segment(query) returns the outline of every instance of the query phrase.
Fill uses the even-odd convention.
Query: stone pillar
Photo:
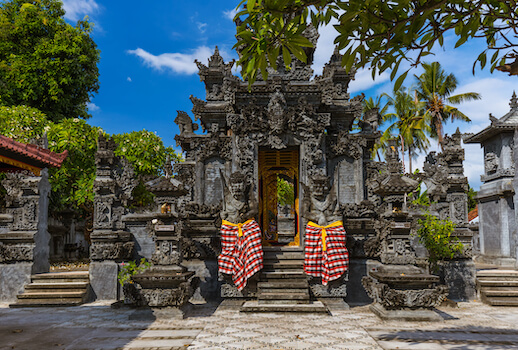
[[[134,244],[131,233],[127,231],[121,217],[127,213],[127,204],[131,197],[132,191],[137,184],[132,167],[125,158],[116,157],[114,153],[116,145],[113,139],[107,139],[99,133],[98,142],[98,149],[95,157],[97,169],[94,184],[94,209],[93,232],[91,236],[90,259],[90,283],[96,299],[101,300],[112,300],[120,298],[117,277],[120,262],[131,260],[133,256]]]
[[[49,262],[49,246],[50,236],[47,229],[50,186],[48,179],[48,171],[43,169],[40,176],[34,176],[23,173],[8,173],[2,184],[7,191],[6,200],[6,213],[0,214],[0,301],[14,301],[19,293],[23,291],[25,284],[30,283],[30,274],[48,272],[50,267]]]

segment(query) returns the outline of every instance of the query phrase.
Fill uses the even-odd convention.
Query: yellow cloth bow
[[[344,226],[343,225],[342,221],[337,221],[330,224],[326,226],[321,226],[315,223],[310,221],[309,223],[308,221],[308,226],[310,226],[322,229],[321,237],[322,241],[322,247],[323,251],[326,251],[327,249],[326,244],[326,240],[327,234],[326,229],[329,228],[340,226]]]
[[[225,220],[222,220],[222,224],[225,224],[230,226],[237,227],[238,229],[238,237],[242,237],[243,233],[242,231],[242,227],[247,224],[252,222],[253,220],[254,219],[250,219],[243,223],[239,223],[235,224]]]

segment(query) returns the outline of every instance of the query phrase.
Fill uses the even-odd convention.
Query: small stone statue
[[[325,226],[336,221],[340,221],[342,216],[339,210],[339,206],[334,185],[330,189],[328,176],[316,175],[311,178],[311,188],[302,183],[304,190],[303,210],[305,218],[318,224]]]
[[[234,223],[242,223],[250,219],[255,219],[258,213],[258,204],[254,199],[250,197],[250,186],[248,185],[246,177],[243,173],[235,172],[230,176],[227,187],[224,175],[220,170],[220,175],[223,183],[224,195],[223,209],[220,214],[222,220],[225,220]]]
[[[233,282],[239,291],[243,290],[247,284],[247,280],[257,272],[263,268],[263,252],[261,242],[261,231],[255,217],[258,213],[258,206],[256,201],[251,198],[250,193],[250,187],[247,182],[246,176],[242,173],[236,172],[231,175],[227,187],[224,175],[220,170],[221,179],[223,183],[224,193],[223,209],[220,214],[222,219],[221,232],[222,253],[218,257],[219,273],[231,275]]]
[[[312,177],[312,187],[310,188],[304,185],[305,198],[303,204],[304,216],[308,221],[306,228],[304,270],[306,274],[316,278],[321,278],[322,285],[326,286],[328,282],[339,278],[348,270],[349,256],[346,246],[346,233],[341,218],[336,192],[333,186],[329,191],[329,178],[322,175],[317,175]]]

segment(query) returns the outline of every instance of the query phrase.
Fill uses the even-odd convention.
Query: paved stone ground
[[[263,313],[241,313],[232,305],[195,305],[183,320],[159,318],[153,321],[129,320],[134,311],[130,309],[111,309],[108,304],[95,303],[69,308],[36,308],[10,309],[4,304],[0,304],[0,349],[32,350],[61,349],[73,350],[86,349],[90,350],[99,349],[157,350],[168,349],[319,349],[419,349],[433,350],[446,349],[465,350],[518,349],[518,308],[492,307],[476,302],[459,304],[459,308],[442,308],[438,311],[446,318],[442,323],[420,322],[384,322],[371,313],[366,306],[354,307],[349,310],[332,310],[331,315],[313,314],[308,315]]]

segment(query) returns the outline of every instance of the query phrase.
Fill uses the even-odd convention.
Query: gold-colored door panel
[[[263,245],[278,245],[299,246],[300,242],[298,186],[299,178],[299,152],[298,148],[291,148],[283,150],[259,149],[260,223],[263,234]]]

